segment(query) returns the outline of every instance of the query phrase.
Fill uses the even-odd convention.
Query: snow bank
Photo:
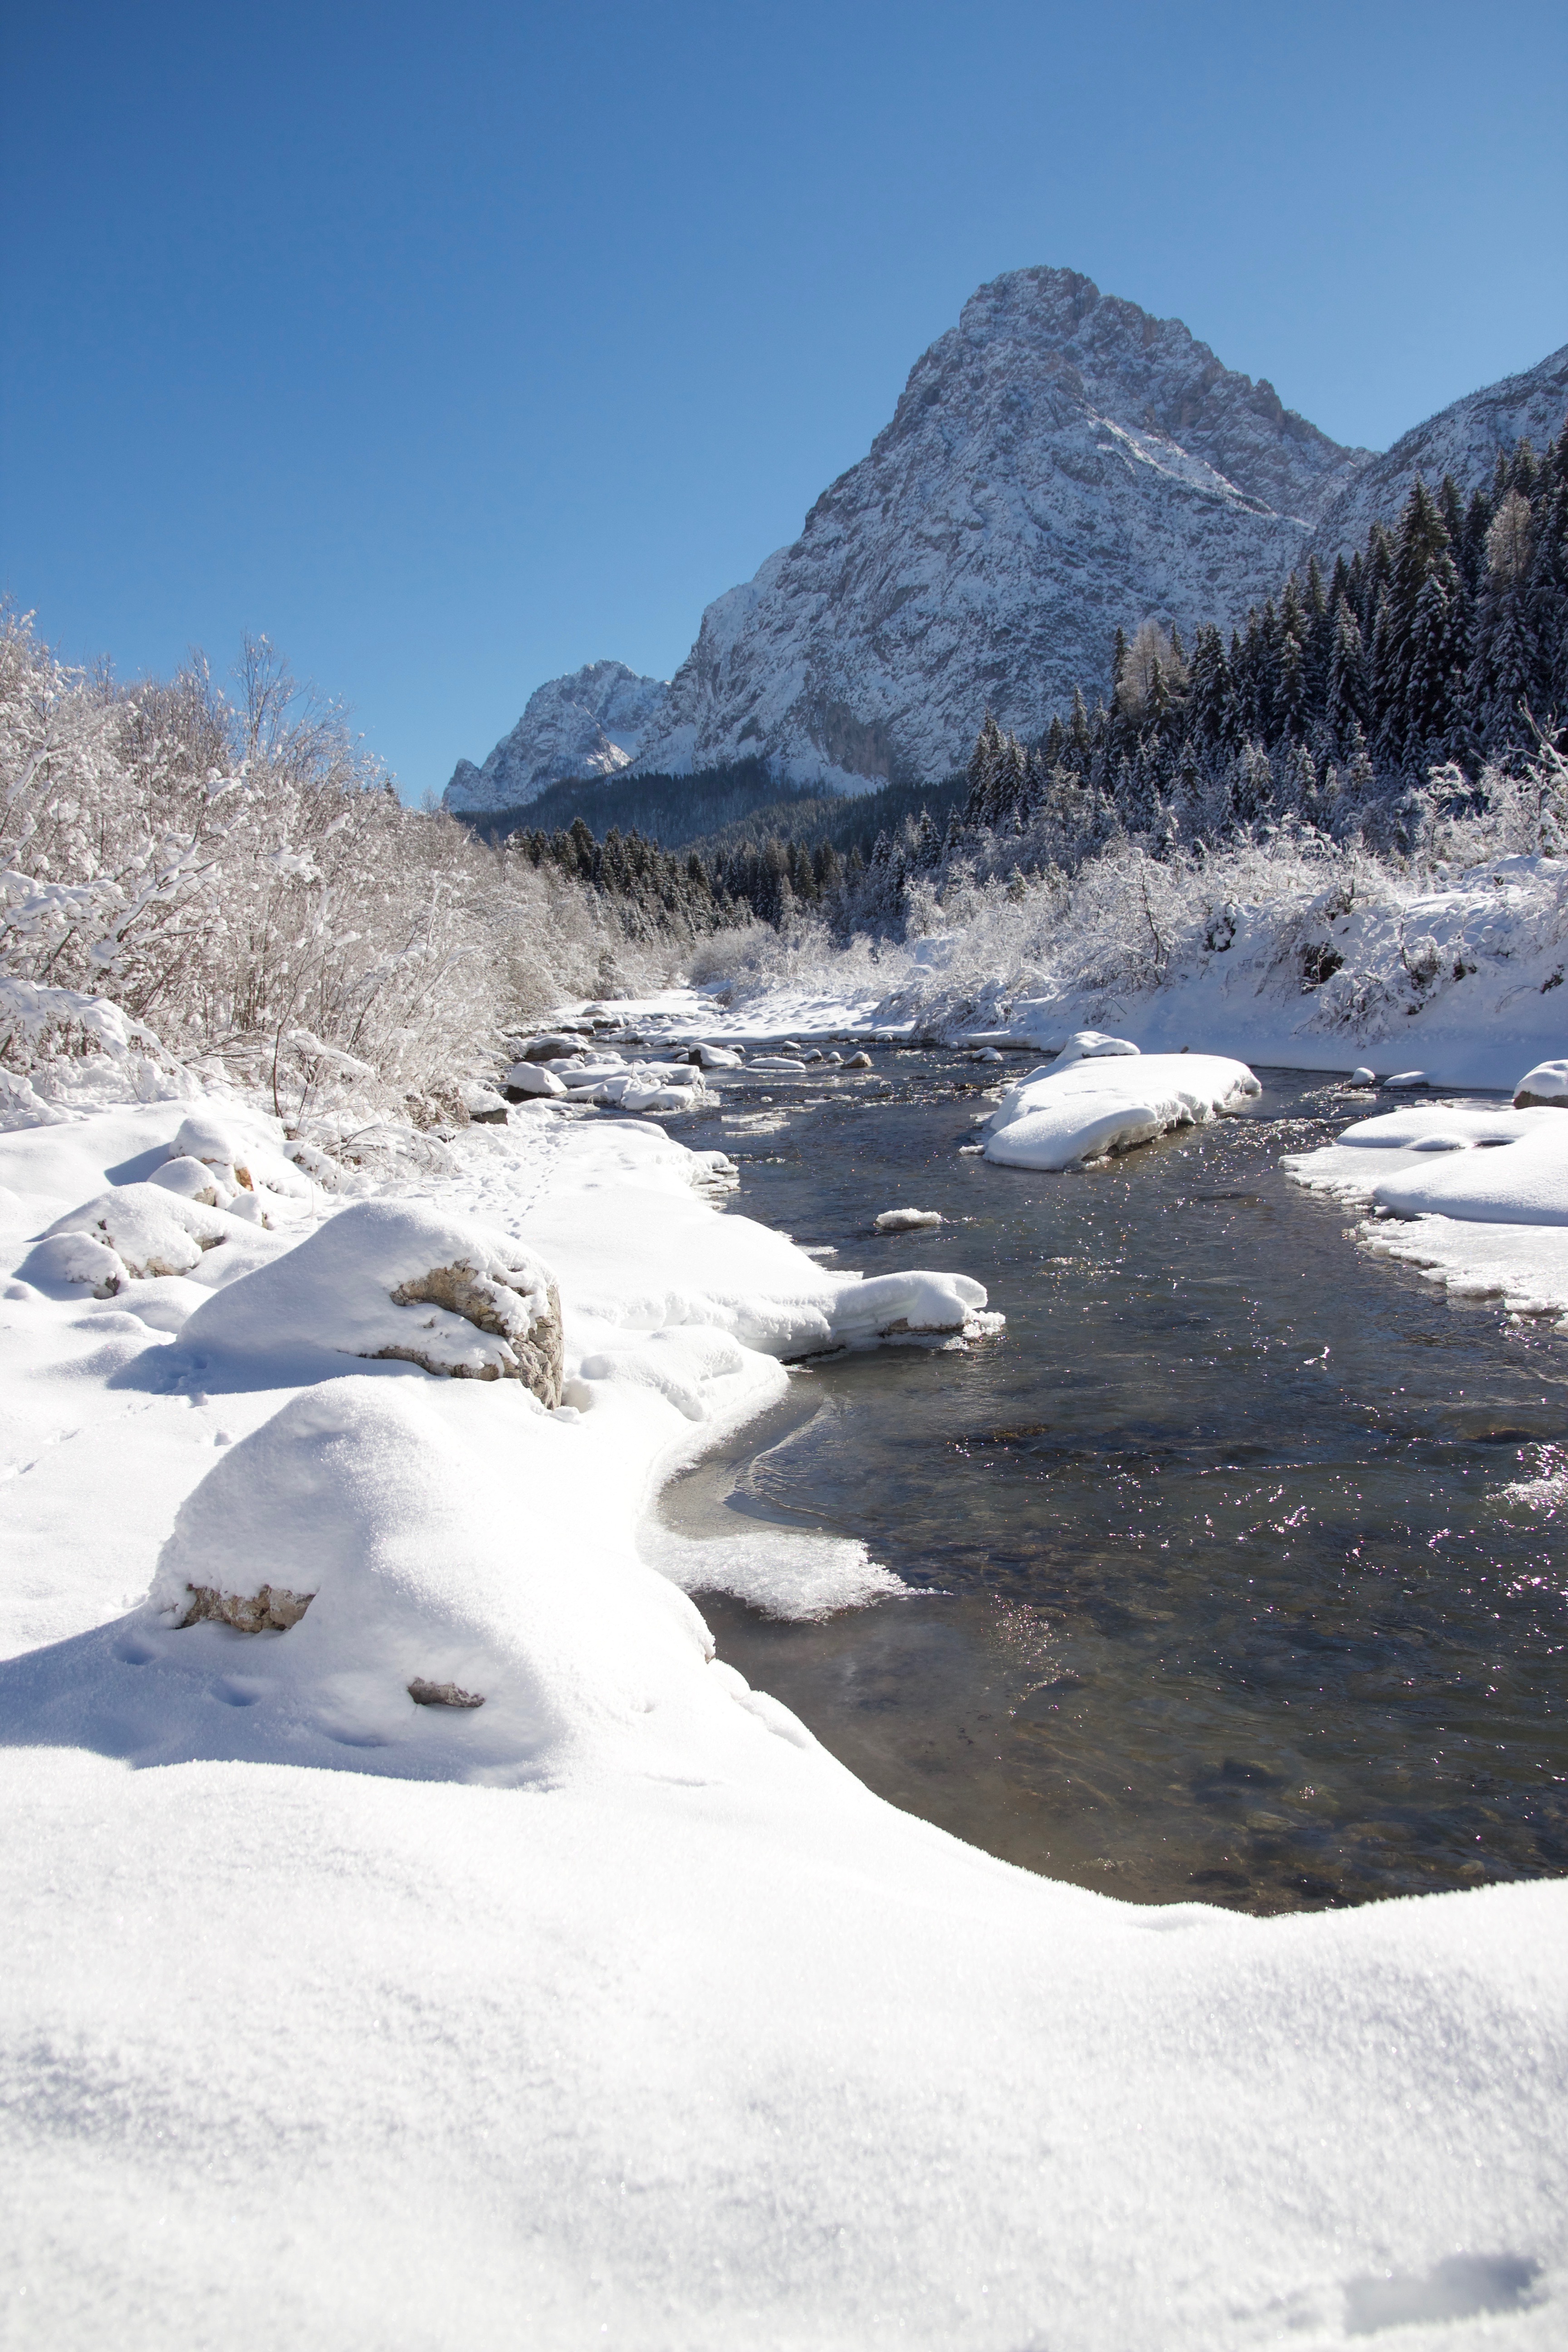
[[[15,1758],[0,1831],[10,1933],[0,2059],[26,2092],[7,2109],[7,2283],[50,2349],[211,2341],[253,2352],[287,2341],[562,2347],[595,2340],[727,2352],[732,2347],[1191,2347],[1341,2344],[1372,2308],[1389,2321],[1489,2310],[1410,2344],[1544,2352],[1561,2342],[1568,2200],[1560,2122],[1568,2080],[1561,1885],[1514,1886],[1264,1923],[1194,1906],[1147,1912],[1027,1877],[870,1800],[816,1750],[777,1737],[736,1702],[726,1745],[521,1788],[393,1784],[373,1773],[203,1764],[138,1773],[72,1749]],[[490,1703],[476,1713],[410,1737],[486,1737]]]
[[[1098,1045],[1076,1060],[1032,1073],[1011,1087],[987,1124],[984,1155],[994,1163],[1057,1171],[1151,1139],[1174,1127],[1205,1122],[1260,1094],[1259,1083],[1244,1065],[1208,1055],[1144,1055],[1121,1049],[1107,1059]]]
[[[1441,1215],[1472,1222],[1568,1226],[1568,1118],[1552,1109],[1510,1110],[1454,1105],[1415,1108],[1352,1124],[1333,1144],[1306,1155],[1288,1156],[1283,1164],[1303,1183],[1346,1199],[1363,1200],[1403,1216]]]
[[[1568,1315],[1568,1116],[1555,1108],[1509,1109],[1478,1104],[1431,1104],[1356,1122],[1330,1145],[1283,1160],[1284,1168],[1307,1188],[1373,1209],[1379,1215],[1361,1228],[1359,1239],[1381,1253],[1415,1265],[1462,1298],[1500,1297],[1514,1313]]]

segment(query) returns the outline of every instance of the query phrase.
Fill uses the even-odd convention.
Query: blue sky
[[[267,632],[321,688],[342,697],[411,798],[443,784],[458,754],[481,758],[540,680],[605,654],[666,676],[691,643],[704,603],[753,570],[889,417],[909,367],[982,280],[1030,263],[1065,264],[1193,331],[1339,439],[1381,446],[1437,407],[1568,341],[1568,150],[1562,135],[1568,11],[1553,5],[1247,7],[860,5],[478,6],[52,4],[10,18],[0,121],[6,229],[0,263],[0,582],[71,659],[110,655],[122,676],[171,667],[194,643],[226,667],[245,628]]]

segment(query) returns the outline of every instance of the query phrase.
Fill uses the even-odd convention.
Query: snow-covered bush
[[[233,698],[196,662],[173,680],[125,688],[62,667],[14,613],[0,618],[0,978],[32,989],[26,1019],[0,1005],[0,1069],[32,1087],[51,1064],[120,1045],[156,1063],[159,1049],[261,1094],[292,1127],[342,1111],[462,1118],[462,1079],[494,1060],[503,1029],[529,1022],[563,996],[658,987],[676,973],[676,940],[629,937],[612,904],[558,873],[477,841],[448,816],[408,811],[334,708],[301,692],[266,642],[248,643]],[[139,1028],[107,1041],[94,1033],[89,1007],[107,1000]]]
[[[901,940],[855,935],[838,950],[822,924],[805,919],[751,936],[723,973],[735,1002],[781,986],[868,1004],[879,1021],[913,1021],[932,1033],[999,1025],[1016,999],[1052,998],[1076,1008],[1067,1025],[1093,1015],[1096,1003],[1143,996],[1198,973],[1248,972],[1250,985],[1287,1000],[1309,997],[1312,1028],[1363,1038],[1383,1034],[1394,1020],[1424,1010],[1489,966],[1498,984],[1547,992],[1568,968],[1568,859],[1552,854],[1568,836],[1568,765],[1548,743],[1511,772],[1490,767],[1463,805],[1452,806],[1441,772],[1432,780],[1419,851],[1377,854],[1355,834],[1342,839],[1295,823],[1246,832],[1219,850],[1173,851],[1119,837],[1069,876],[1055,866],[1025,881],[956,863],[941,876],[910,877]]]

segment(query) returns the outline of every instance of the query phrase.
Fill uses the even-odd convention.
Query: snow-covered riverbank
[[[1051,1051],[1083,1028],[1114,1032],[1151,1053],[1191,1049],[1264,1066],[1345,1072],[1366,1062],[1384,1076],[1418,1067],[1432,1084],[1505,1089],[1531,1065],[1566,1050],[1561,989],[1568,964],[1568,860],[1553,856],[1498,855],[1479,865],[1467,854],[1405,872],[1325,841],[1281,838],[1218,852],[1197,865],[1127,851],[1091,861],[1068,885],[1039,881],[955,893],[939,903],[915,889],[904,940],[856,936],[841,948],[805,920],[781,939],[761,929],[700,992],[669,991],[642,1010],[674,1029],[744,1037],[908,1036],[989,1042],[1002,1050]]]
[[[784,1710],[714,1660],[689,1590],[723,1587],[802,1614],[890,1591],[858,1544],[767,1533],[703,1548],[648,1535],[657,1483],[783,1391],[782,1358],[886,1330],[950,1345],[985,1308],[976,1285],[937,1275],[850,1280],[706,1198],[725,1174],[649,1126],[530,1108],[349,1180],[426,1230],[543,1318],[535,1261],[559,1286],[565,1408],[551,1412],[520,1379],[446,1381],[405,1361],[331,1353],[405,1317],[420,1347],[498,1347],[448,1309],[374,1290],[375,1251],[343,1245],[332,1281],[279,1287],[292,1252],[372,1228],[230,1107],[226,1159],[180,1152],[215,1180],[177,1231],[218,1232],[184,1273],[131,1274],[142,1202],[193,1104],[129,1105],[3,1139],[5,1570],[0,1700],[7,1899],[5,2297],[16,2340],[30,2345],[530,2344],[1065,2347],[1327,2344],[1398,2322],[1452,2320],[1434,2343],[1555,2343],[1567,2286],[1568,1887],[1537,1884],[1267,1923],[1194,1906],[1147,1912],[1018,1873],[875,1801]],[[88,1201],[127,1275],[100,1300],[32,1239]],[[194,1586],[309,1598],[287,1632],[171,1621]]]

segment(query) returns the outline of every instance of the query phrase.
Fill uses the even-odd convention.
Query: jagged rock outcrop
[[[525,804],[553,783],[570,778],[607,775],[628,765],[640,750],[649,720],[660,711],[668,691],[666,682],[639,676],[617,661],[602,660],[542,686],[531,695],[516,727],[491,751],[481,768],[460,759],[444,795],[445,806],[460,814]]]
[[[1466,489],[1489,478],[1497,451],[1527,431],[1542,443],[1561,429],[1568,402],[1568,352],[1454,404],[1382,455],[1340,446],[1282,403],[1271,384],[1230,371],[1178,320],[1157,319],[1065,268],[1014,271],[982,288],[913,368],[893,418],[864,457],[819,498],[797,540],[706,609],[697,643],[667,689],[646,681],[633,772],[687,773],[759,756],[781,777],[849,791],[941,777],[963,762],[985,709],[1021,737],[1037,736],[1080,684],[1089,695],[1108,685],[1112,635],[1152,616],[1186,630],[1200,621],[1234,622],[1308,554],[1361,541],[1372,519],[1395,516],[1418,467],[1434,480],[1451,470]],[[560,747],[542,754],[541,712],[618,665],[602,664],[536,693],[521,723],[479,772],[462,762],[446,798],[458,811],[519,803],[560,776],[605,772]]]

